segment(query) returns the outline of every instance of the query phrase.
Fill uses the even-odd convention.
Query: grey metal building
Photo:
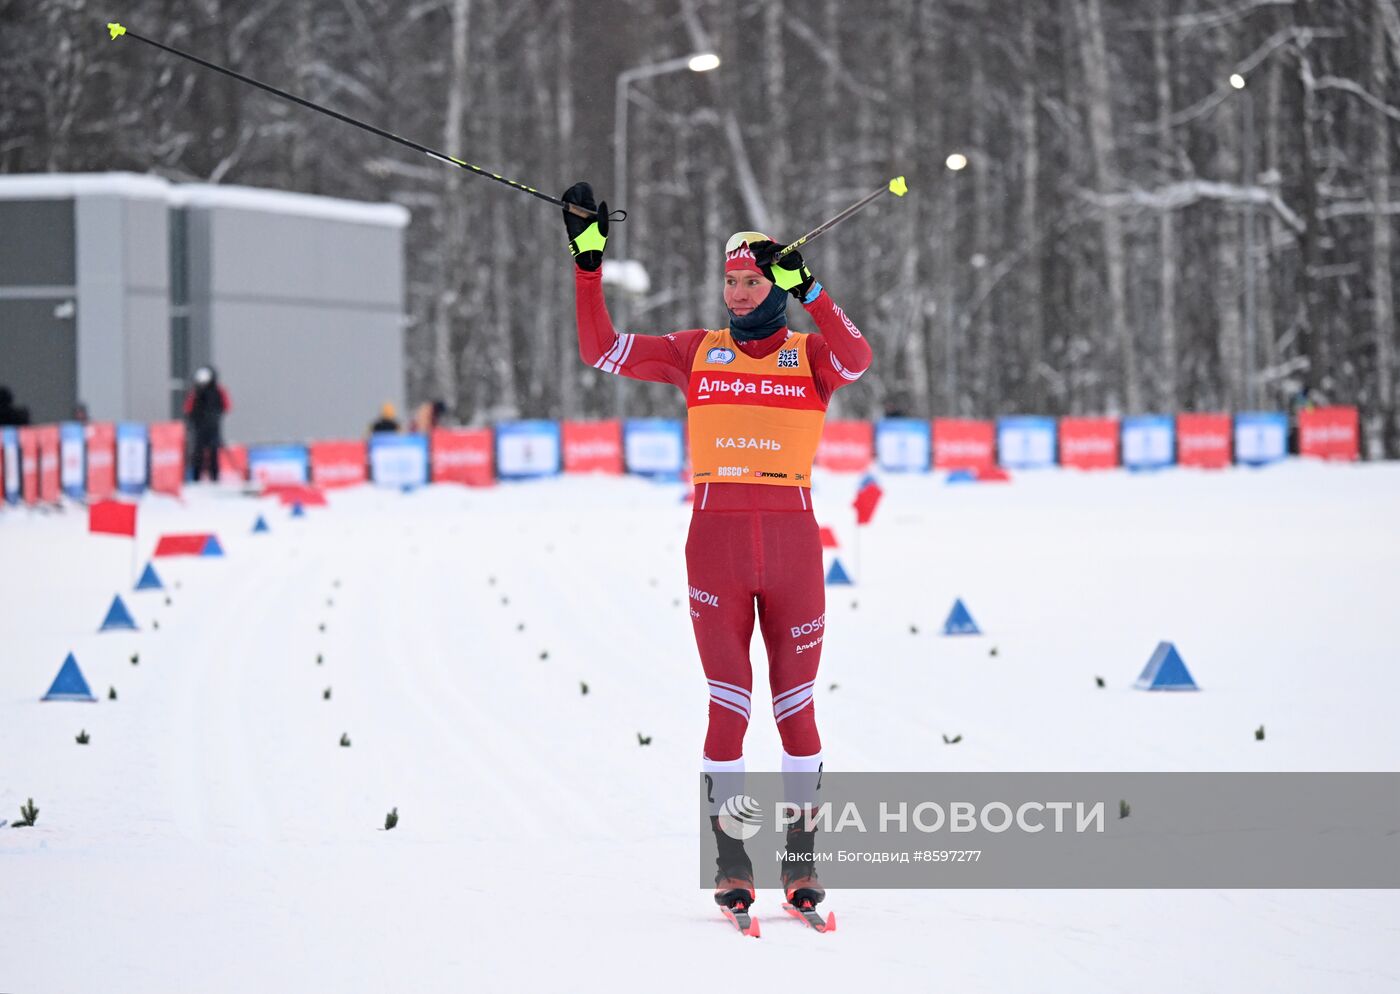
[[[404,279],[403,232],[409,213],[401,207],[247,188],[171,183],[157,177],[128,174],[0,175],[0,378],[37,423],[68,419],[81,400],[94,420],[164,420],[177,417],[193,369],[212,364],[231,394],[233,409],[224,424],[227,441],[251,443],[359,436],[385,400],[403,406]]]

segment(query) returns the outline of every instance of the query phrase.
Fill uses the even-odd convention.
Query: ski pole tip
[[[890,181],[888,187],[893,194],[900,197],[904,196],[907,192],[907,185],[903,176],[898,176]]]
[[[110,34],[110,40],[114,40],[126,33],[127,29],[122,24],[114,22],[108,22],[107,27]]]

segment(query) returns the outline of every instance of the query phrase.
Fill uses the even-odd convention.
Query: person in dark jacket
[[[209,480],[219,481],[219,453],[222,446],[222,419],[231,408],[228,392],[219,384],[216,373],[211,367],[201,366],[194,374],[195,384],[185,397],[184,410],[193,442],[193,478],[200,481],[207,469]]]
[[[396,433],[400,431],[400,424],[397,418],[397,410],[393,402],[387,401],[382,404],[378,418],[369,427],[369,434],[388,433]]]
[[[30,424],[30,416],[27,408],[15,405],[13,394],[8,387],[0,386],[0,426],[24,426]]]

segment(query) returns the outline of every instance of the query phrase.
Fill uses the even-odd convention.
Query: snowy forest
[[[412,401],[441,398],[463,424],[513,416],[598,416],[678,413],[683,399],[672,388],[628,383],[624,396],[576,357],[571,264],[558,209],[146,47],[108,41],[107,19],[553,194],[584,178],[614,207],[627,208],[627,255],[644,263],[650,288],[613,304],[637,333],[723,325],[722,246],[730,232],[753,227],[791,240],[899,173],[909,178],[909,197],[885,198],[814,243],[805,254],[816,275],[873,342],[876,366],[840,398],[832,413],[848,417],[1285,409],[1300,398],[1360,406],[1364,438],[1398,457],[1393,215],[1400,103],[1400,4],[1395,0],[650,0],[130,0],[118,11],[79,0],[0,0],[0,172],[123,170],[402,204],[413,213],[407,237],[408,392]],[[723,60],[713,72],[674,71],[629,81],[626,204],[615,199],[615,101],[623,72],[708,50]]]

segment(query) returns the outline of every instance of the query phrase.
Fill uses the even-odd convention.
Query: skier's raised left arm
[[[809,357],[818,380],[828,396],[837,389],[855,381],[870,367],[873,356],[871,348],[859,330],[814,277],[799,252],[793,251],[778,262],[769,261],[780,247],[773,242],[755,249],[766,276],[779,287],[787,291],[801,303],[817,324],[820,334],[811,342]]]

